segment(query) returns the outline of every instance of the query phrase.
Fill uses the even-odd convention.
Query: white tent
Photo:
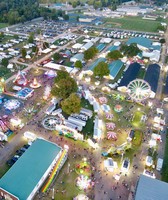
[[[6,135],[2,132],[0,132],[0,141],[7,141],[8,140]]]

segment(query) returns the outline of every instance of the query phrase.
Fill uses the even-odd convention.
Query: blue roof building
[[[137,45],[147,49],[150,49],[152,45],[152,41],[149,39],[142,37],[133,37],[135,38],[131,38],[125,43],[128,45],[130,45],[134,43],[137,44]]]
[[[95,63],[91,63],[93,64],[89,67],[89,71],[93,71],[96,66],[101,62],[105,62],[106,60],[106,58],[101,57],[99,58],[98,59],[93,62]]]
[[[157,89],[158,83],[160,72],[160,66],[156,64],[152,64],[150,65],[149,65],[147,70],[145,76],[144,80],[148,82],[151,87],[151,89],[155,94]]]
[[[62,148],[53,143],[50,142],[42,139],[37,139],[26,151],[18,160],[6,173],[0,180],[0,199],[6,195],[7,195],[12,199],[17,200],[31,200],[34,196],[37,191],[41,186],[54,166],[60,156],[62,152]]]
[[[115,79],[117,75],[123,66],[124,63],[120,60],[117,60],[112,62],[107,66],[109,66],[110,74],[109,75],[111,79]]]
[[[128,87],[127,86],[128,84],[135,79],[136,79],[137,76],[141,67],[142,66],[138,63],[133,63],[131,64],[130,64],[121,81],[119,85],[119,87],[124,86]]]

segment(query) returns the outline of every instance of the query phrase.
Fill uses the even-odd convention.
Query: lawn
[[[111,26],[111,28],[120,28],[124,29],[140,31],[149,32],[157,32],[157,28],[159,24],[160,25],[161,22],[159,21],[155,21],[143,19],[140,17],[136,17],[130,16],[132,17],[115,18],[106,18],[105,20],[106,24],[104,24],[108,27]]]
[[[144,68],[141,68],[139,71],[138,76],[137,74],[137,78],[142,79],[144,79],[144,77],[146,73],[146,72]]]
[[[132,144],[135,146],[140,146],[142,142],[143,135],[142,131],[136,130],[135,133],[135,135],[132,141]]]
[[[134,114],[132,122],[132,125],[136,128],[141,128],[142,125],[143,127],[143,123],[141,121],[141,117],[142,117],[144,113],[140,111],[136,111]]]
[[[0,23],[0,28],[3,28],[8,26],[10,24],[4,23]]]
[[[167,130],[166,142],[164,155],[164,159],[162,171],[162,181],[168,182],[168,132]]]

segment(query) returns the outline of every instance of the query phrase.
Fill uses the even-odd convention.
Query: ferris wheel
[[[129,96],[130,96],[132,100],[136,101],[140,101],[139,102],[144,100],[148,98],[149,97],[151,92],[151,88],[149,84],[145,81],[142,79],[136,79],[132,81],[128,84],[128,86],[127,87]]]

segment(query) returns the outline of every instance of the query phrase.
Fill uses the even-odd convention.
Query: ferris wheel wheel
[[[147,82],[142,79],[136,79],[132,81],[128,84],[127,89],[128,89],[128,93],[130,97],[132,100],[140,102],[146,99],[150,96],[151,91],[151,87],[150,86]]]

